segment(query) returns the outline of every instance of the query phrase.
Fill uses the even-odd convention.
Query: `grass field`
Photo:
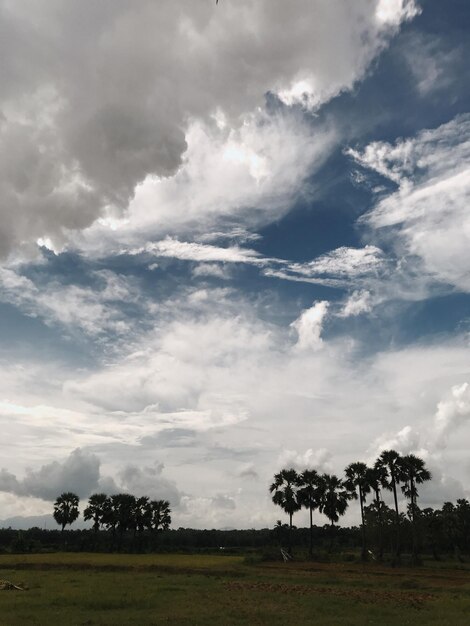
[[[234,556],[63,554],[44,555],[0,555],[0,578],[27,585],[28,591],[0,591],[0,626],[49,625],[122,625],[191,624],[210,625],[255,624],[294,625],[308,624],[343,625],[469,625],[470,621],[470,570],[441,566],[395,569],[379,565],[303,563],[275,563],[245,564],[243,558]]]

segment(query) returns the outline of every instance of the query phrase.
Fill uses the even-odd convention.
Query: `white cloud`
[[[369,274],[377,274],[383,266],[384,262],[382,250],[372,245],[368,245],[363,248],[359,248],[341,247],[319,257],[308,263],[302,264],[295,263],[289,264],[289,268],[292,272],[311,277],[324,274],[331,275],[335,277],[358,277]]]
[[[436,445],[442,448],[446,446],[450,435],[466,422],[470,423],[470,387],[467,381],[462,384],[453,386],[449,397],[438,404],[435,419]]]
[[[34,317],[41,317],[47,325],[54,325],[58,322],[72,331],[78,329],[94,337],[104,332],[112,332],[123,335],[129,333],[130,327],[118,305],[135,292],[124,278],[107,271],[96,272],[94,276],[101,284],[100,291],[87,286],[63,285],[52,281],[45,285],[37,285],[31,280],[10,269],[0,268],[0,299],[16,306],[25,314]]]
[[[223,266],[213,263],[201,263],[195,267],[192,272],[194,276],[199,277],[213,277],[222,279],[226,280],[230,278],[230,274],[229,269]]]
[[[435,129],[423,131],[413,139],[399,140],[394,145],[383,142],[373,142],[362,152],[350,151],[357,161],[397,183],[399,189],[380,200],[376,206],[363,220],[372,230],[372,235],[386,239],[394,249],[408,284],[410,293],[428,293],[432,286],[440,284],[466,292],[470,291],[470,267],[468,251],[470,247],[470,220],[467,209],[470,196],[470,116],[463,115]]]
[[[244,248],[236,247],[231,247],[223,248],[210,245],[191,242],[184,242],[167,236],[167,238],[155,243],[149,243],[143,248],[132,250],[130,254],[137,254],[148,253],[160,257],[165,257],[188,261],[203,263],[223,262],[224,263],[243,263],[257,265],[266,265],[270,260],[260,256],[256,251]]]
[[[364,290],[362,291],[355,291],[350,295],[341,311],[338,315],[341,317],[345,317],[357,316],[361,314],[371,312],[373,304],[373,299],[370,292]]]
[[[297,332],[298,338],[295,348],[300,351],[307,350],[317,350],[321,348],[323,342],[321,335],[324,321],[327,315],[329,303],[326,301],[318,301],[311,307],[303,312],[290,326]]]
[[[292,467],[300,472],[306,469],[314,469],[321,473],[327,472],[331,472],[333,467],[331,462],[332,458],[332,454],[329,450],[322,448],[314,451],[314,450],[310,448],[303,453],[287,449],[282,451],[278,458],[278,464],[280,468],[288,468]]]
[[[410,20],[421,12],[420,8],[415,2],[407,0],[379,0],[375,12],[376,19],[380,22],[392,25],[397,25],[404,20]]]

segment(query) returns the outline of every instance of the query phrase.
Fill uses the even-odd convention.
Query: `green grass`
[[[0,626],[33,625],[101,625],[118,626],[128,624],[143,626],[158,624],[188,625],[193,624],[225,626],[240,624],[300,625],[304,624],[351,625],[379,624],[383,626],[401,624],[468,625],[470,612],[470,577],[468,571],[446,568],[395,569],[373,565],[363,566],[359,564],[277,563],[246,565],[240,557],[195,555],[137,555],[49,554],[45,555],[0,555],[0,577],[16,583],[23,582],[30,588],[26,592],[0,591]]]

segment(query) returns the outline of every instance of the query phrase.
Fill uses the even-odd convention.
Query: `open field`
[[[0,626],[61,624],[68,625],[107,625],[198,624],[202,625],[261,624],[297,625],[302,624],[349,625],[378,624],[382,626],[399,624],[468,625],[470,613],[470,570],[441,565],[416,569],[394,569],[382,566],[351,563],[277,563],[245,564],[241,556],[67,554],[42,555],[0,555],[0,578],[27,585],[28,591],[4,591],[0,593]]]

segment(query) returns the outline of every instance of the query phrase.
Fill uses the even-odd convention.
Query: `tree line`
[[[351,500],[359,500],[361,519],[361,559],[366,560],[369,554],[367,538],[367,526],[374,526],[377,531],[377,557],[382,560],[384,551],[383,531],[385,524],[390,522],[390,510],[385,503],[382,496],[384,490],[392,491],[394,506],[393,516],[394,540],[392,549],[394,561],[400,560],[400,529],[403,517],[399,510],[398,501],[399,488],[407,500],[407,516],[411,523],[412,535],[412,561],[418,562],[417,519],[421,513],[417,504],[418,498],[418,486],[431,479],[431,474],[422,459],[412,454],[403,456],[394,450],[387,450],[382,452],[373,465],[369,468],[364,462],[355,462],[345,467],[343,478],[327,473],[321,474],[314,469],[307,469],[299,473],[293,468],[284,469],[274,475],[274,480],[269,489],[274,503],[282,508],[289,516],[288,548],[290,553],[292,548],[292,539],[293,515],[302,508],[308,509],[310,516],[310,538],[309,553],[311,558],[313,553],[313,511],[317,510],[326,516],[330,523],[332,532],[341,515],[345,514]],[[372,503],[366,507],[368,495],[372,493]]]
[[[95,534],[103,529],[111,532],[113,540],[118,536],[120,547],[124,533],[131,531],[135,536],[146,531],[156,532],[168,529],[171,523],[171,514],[170,503],[166,500],[150,500],[148,496],[137,497],[131,494],[123,493],[109,496],[103,493],[98,493],[90,496],[88,503],[83,512],[84,521],[92,521],[92,527]],[[56,522],[60,525],[62,533],[66,526],[70,525],[79,518],[79,497],[73,492],[64,492],[55,500],[53,514]]]

